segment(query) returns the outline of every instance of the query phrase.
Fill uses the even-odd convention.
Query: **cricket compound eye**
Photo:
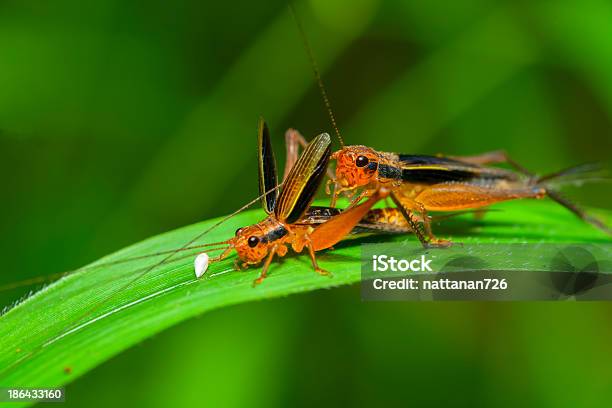
[[[242,232],[243,228],[243,227],[239,228],[235,231],[235,236],[237,236]]]
[[[252,236],[248,238],[248,243],[249,247],[253,248],[253,247],[257,246],[260,241],[258,237],[254,236]]]
[[[361,155],[356,158],[355,163],[357,167],[362,167],[366,166],[369,162],[369,159],[365,156],[364,156]]]

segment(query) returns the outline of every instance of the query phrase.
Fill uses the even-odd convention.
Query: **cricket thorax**
[[[379,160],[377,177],[378,184],[398,186],[402,184],[402,165],[397,154],[378,152]]]
[[[286,226],[270,217],[256,224],[247,227],[241,228],[236,231],[236,235],[233,239],[233,244],[240,260],[248,264],[258,264],[264,259],[274,245],[282,245],[289,234],[289,232]]]

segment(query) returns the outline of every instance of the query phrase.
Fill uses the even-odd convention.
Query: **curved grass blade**
[[[192,257],[178,259],[174,262],[160,265],[134,284],[119,292],[76,326],[71,326],[79,317],[133,279],[135,269],[149,268],[156,261],[147,258],[130,263],[111,264],[105,267],[77,272],[46,287],[0,317],[0,386],[57,386],[65,384],[125,349],[183,320],[223,306],[358,282],[360,278],[360,241],[349,240],[340,244],[335,250],[322,253],[319,258],[321,266],[333,272],[333,278],[323,277],[312,272],[309,261],[306,256],[290,256],[281,263],[275,262],[265,283],[255,289],[250,284],[260,271],[256,268],[241,272],[233,272],[233,257],[213,266],[202,280],[194,280]],[[452,236],[455,241],[468,243],[517,242],[611,242],[608,236],[575,218],[571,213],[550,201],[535,202],[525,201],[498,205],[504,211],[492,212],[481,222],[469,215],[441,221],[440,236]],[[98,261],[107,263],[128,257],[135,257],[178,247],[218,220],[211,220],[156,236],[112,254]],[[220,240],[232,235],[237,227],[253,223],[262,217],[262,211],[248,211],[238,215],[210,234],[209,239]],[[413,236],[367,237],[368,242],[406,241],[410,244],[419,245]],[[612,212],[599,212],[608,223],[612,218]]]

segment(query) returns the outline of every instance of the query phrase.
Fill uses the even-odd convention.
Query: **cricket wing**
[[[435,156],[419,155],[405,155],[398,155],[401,165],[400,171],[402,180],[409,183],[424,184],[434,184],[446,182],[472,182],[501,180],[516,181],[518,178],[517,174],[511,171],[499,168],[481,166],[464,162],[459,160]]]
[[[258,125],[258,142],[259,194],[263,196],[266,192],[270,192],[262,198],[262,205],[267,214],[271,214],[274,210],[279,194],[277,187],[278,182],[275,158],[270,138],[269,129],[263,118],[260,118]],[[273,189],[275,191],[269,191]]]
[[[278,220],[282,222],[293,223],[299,220],[304,214],[310,205],[319,186],[325,174],[331,153],[331,141],[330,137],[326,132],[318,136],[309,143],[299,158],[291,169],[285,181],[275,209],[275,215]]]

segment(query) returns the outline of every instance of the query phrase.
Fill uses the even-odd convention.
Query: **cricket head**
[[[254,225],[243,227],[236,230],[235,237],[229,240],[233,243],[231,244],[236,251],[240,260],[244,263],[249,264],[258,264],[265,258],[268,253],[268,248],[267,235],[264,229],[258,224],[254,224]]]
[[[210,258],[206,252],[199,253],[194,261],[194,265],[196,277],[199,278],[204,275],[210,264],[218,262],[226,258],[235,250],[243,264],[251,265],[260,263],[266,256],[268,252],[268,247],[264,231],[257,223],[255,225],[239,228],[236,232],[234,237],[224,241],[196,246],[198,248],[206,248],[213,251],[219,250],[223,251],[218,255]]]
[[[340,150],[332,154],[331,159],[336,159],[336,185],[342,189],[348,189],[367,185],[376,180],[377,176],[379,157],[375,150],[365,146],[345,146]]]

